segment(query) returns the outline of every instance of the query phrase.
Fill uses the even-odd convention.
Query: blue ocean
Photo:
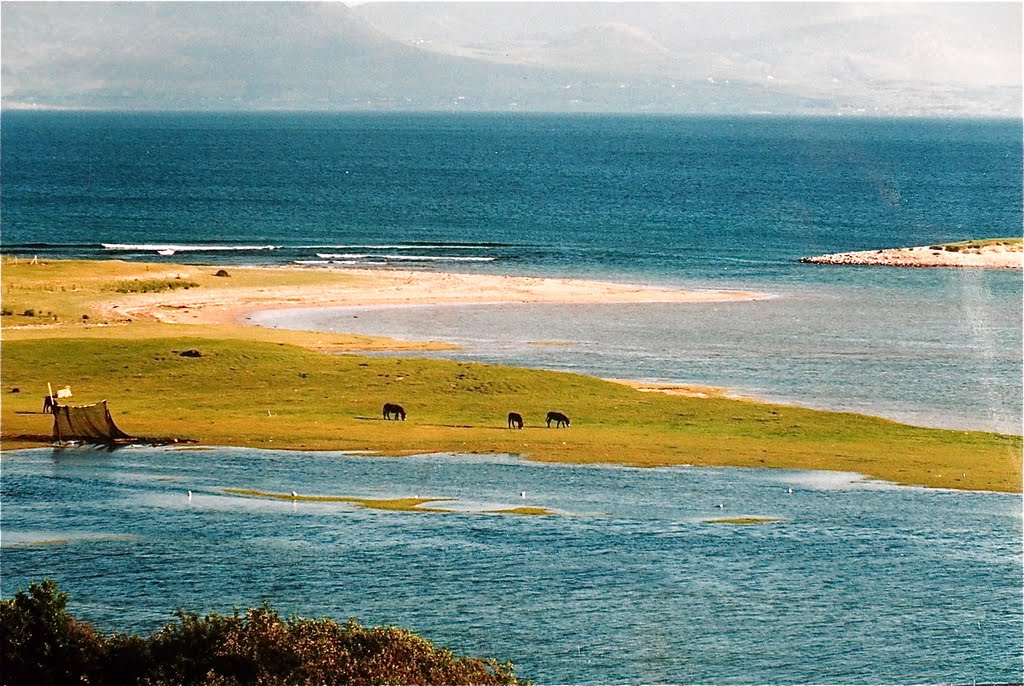
[[[1022,277],[1017,271],[844,268],[800,264],[800,257],[830,252],[920,245],[1022,234],[1021,121],[998,121],[598,116],[387,114],[148,114],[4,112],[0,122],[2,253],[19,257],[77,257],[200,263],[370,267],[570,276],[689,288],[740,288],[773,294],[773,301],[717,306],[554,308],[531,306],[471,313],[459,308],[317,319],[319,327],[458,342],[462,357],[616,377],[718,386],[770,400],[862,412],[922,425],[1022,433]],[[557,352],[523,344],[530,339],[567,342]],[[311,322],[286,317],[279,325],[309,327]]]
[[[5,112],[0,117],[0,251],[11,258],[77,258],[310,268],[359,267],[578,277],[692,289],[733,288],[769,293],[769,300],[718,304],[437,306],[262,313],[259,324],[454,341],[462,346],[451,357],[575,371],[601,376],[719,386],[768,400],[860,412],[925,426],[1022,433],[1022,274],[1018,271],[817,266],[798,262],[806,255],[1022,235],[1022,122],[824,118],[387,114],[156,114]],[[114,452],[44,450],[3,452],[2,597],[42,577],[56,578],[72,598],[72,611],[104,630],[154,630],[177,609],[226,612],[268,601],[282,612],[405,626],[455,650],[513,660],[519,674],[541,683],[886,683],[1018,682],[1022,681],[1021,496],[904,488],[826,472],[541,466],[510,456],[439,455],[393,461],[357,455],[137,448]],[[456,512],[440,515],[359,510],[340,505],[267,502],[229,495],[230,487],[376,497],[448,497]],[[554,509],[557,517],[487,515],[494,506],[521,506],[523,491],[529,504]],[[773,520],[745,526],[712,523],[724,514]]]

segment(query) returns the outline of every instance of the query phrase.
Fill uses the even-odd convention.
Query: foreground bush
[[[492,659],[459,657],[408,631],[392,627],[364,628],[353,619],[342,625],[330,619],[283,619],[267,606],[228,616],[215,613],[205,617],[178,611],[178,619],[146,638],[131,634],[102,635],[66,614],[67,595],[59,591],[54,581],[47,580],[19,592],[10,600],[0,600],[0,680],[9,685],[54,686],[73,684],[169,686],[200,684],[215,686],[325,684],[518,684],[510,663],[500,664]]]

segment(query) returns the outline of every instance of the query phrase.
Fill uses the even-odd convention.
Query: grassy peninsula
[[[2,436],[4,448],[46,445],[52,420],[39,412],[47,384],[73,386],[75,403],[107,399],[120,428],[137,437],[192,439],[204,445],[230,445],[274,448],[370,450],[393,456],[442,451],[518,454],[532,460],[653,466],[688,464],[844,470],[905,484],[1020,492],[1022,437],[913,427],[871,417],[715,397],[699,398],[641,392],[625,385],[581,375],[410,357],[403,359],[320,352],[388,347],[387,340],[268,330],[229,324],[188,325],[146,321],[111,321],[97,325],[109,297],[144,297],[116,293],[116,281],[130,279],[141,264],[99,277],[87,289],[66,290],[73,267],[65,263],[61,280],[26,278],[26,265],[3,266],[3,302],[54,312],[51,323],[24,328],[25,315],[4,316],[2,359]],[[270,279],[336,279],[337,275],[264,269]],[[545,428],[543,415],[556,408],[573,418],[570,429]],[[408,412],[408,421],[384,421],[380,412],[384,402],[400,402]],[[525,430],[506,429],[506,413],[514,410],[525,416]],[[70,263],[95,272],[114,268],[102,263]],[[202,288],[215,269],[188,276]],[[199,350],[200,357],[181,357],[184,350]]]

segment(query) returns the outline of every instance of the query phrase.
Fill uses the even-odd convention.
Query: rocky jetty
[[[1024,264],[1024,251],[1020,239],[1015,241],[963,243],[945,245],[862,251],[829,254],[800,258],[801,262],[819,264],[905,267],[944,267],[1021,269]]]

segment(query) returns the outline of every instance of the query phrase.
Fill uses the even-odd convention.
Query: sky
[[[830,114],[902,116],[1021,116],[1021,3],[1016,3],[558,2],[228,2],[26,2],[6,0],[0,6],[0,105],[5,108],[152,110],[394,110]]]

